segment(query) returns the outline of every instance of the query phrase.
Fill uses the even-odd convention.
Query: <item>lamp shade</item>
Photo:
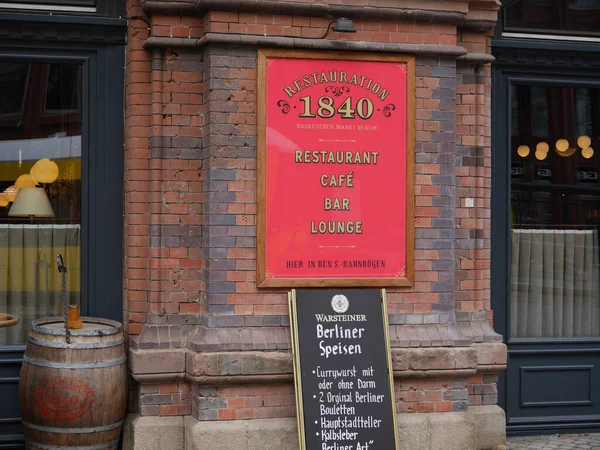
[[[10,210],[9,211],[8,216],[19,217],[29,217],[33,216],[38,217],[54,217],[54,213],[47,196],[45,192],[42,188],[20,188],[18,193]]]

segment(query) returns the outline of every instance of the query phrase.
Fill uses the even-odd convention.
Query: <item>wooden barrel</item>
[[[81,449],[90,450],[117,449],[125,413],[127,389],[127,369],[122,328],[119,322],[99,318],[83,317],[83,328],[71,331],[70,345],[65,339],[64,319],[56,317],[32,321],[20,376],[19,393],[21,413],[27,449],[58,450]]]

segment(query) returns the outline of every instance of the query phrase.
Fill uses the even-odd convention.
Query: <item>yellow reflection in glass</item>
[[[569,148],[569,142],[565,139],[559,139],[556,143],[556,150],[558,150],[560,152],[566,152]]]
[[[16,179],[15,185],[18,189],[23,188],[32,188],[36,187],[36,182],[33,177],[29,174],[23,174]]]
[[[522,145],[518,147],[517,152],[519,156],[523,157],[527,157],[530,153],[530,149],[529,147],[525,145]]]
[[[545,142],[541,142],[537,144],[536,149],[538,151],[547,153],[549,149],[549,145]]]
[[[556,153],[563,157],[568,157],[574,154],[576,150],[577,149],[572,147],[570,148],[569,148],[565,151],[560,151],[557,147],[556,152]]]
[[[590,137],[586,136],[580,136],[577,141],[578,146],[583,149],[587,148],[591,146],[591,141]]]
[[[9,202],[13,202],[15,199],[17,195],[19,189],[14,185],[10,186],[4,191],[4,192]]]
[[[548,153],[543,151],[537,150],[536,149],[535,156],[538,160],[542,160],[546,159]]]
[[[39,183],[51,183],[55,181],[58,177],[59,171],[58,165],[54,162],[47,158],[43,158],[36,162],[32,168],[30,172],[31,176]]]
[[[583,148],[581,153],[584,158],[588,159],[592,157],[594,153],[593,149],[590,147],[585,147],[587,148]]]
[[[0,207],[6,207],[9,203],[8,199],[6,194],[0,193]]]

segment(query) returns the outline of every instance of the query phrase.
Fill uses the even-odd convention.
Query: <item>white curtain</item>
[[[62,315],[62,279],[56,264],[56,256],[61,253],[67,270],[67,294],[70,302],[79,304],[80,278],[80,225],[42,225],[0,224],[0,314],[5,313],[17,315],[21,318],[19,325],[0,329],[0,345],[26,344],[28,326],[32,320],[43,317]]]
[[[583,337],[600,336],[600,276],[598,230],[556,229],[514,229],[512,233],[511,288],[511,309],[510,314],[511,336],[520,338]]]

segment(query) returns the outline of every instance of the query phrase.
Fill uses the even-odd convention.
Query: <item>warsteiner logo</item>
[[[95,394],[91,387],[86,383],[80,380],[64,377],[54,377],[43,380],[34,387],[34,400],[40,414],[52,420],[73,420],[78,419],[90,411],[94,403],[94,398]]]

